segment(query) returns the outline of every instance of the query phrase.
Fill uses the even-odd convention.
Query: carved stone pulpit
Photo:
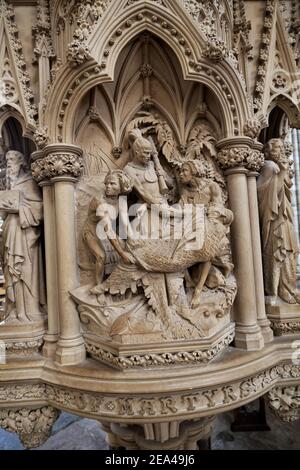
[[[197,450],[199,441],[209,438],[215,416],[265,396],[276,414],[287,421],[298,418],[300,373],[297,336],[300,330],[300,299],[296,284],[296,260],[298,253],[291,202],[293,167],[286,136],[288,126],[300,127],[299,108],[291,94],[297,71],[297,30],[283,26],[295,24],[295,13],[283,9],[280,3],[265,0],[265,10],[254,2],[219,0],[174,0],[38,1],[25,6],[0,0],[0,88],[1,172],[0,209],[2,225],[1,263],[5,284],[5,305],[0,317],[0,427],[19,434],[26,448],[37,447],[48,438],[61,409],[100,421],[112,448],[164,450]],[[28,33],[20,20],[23,7],[27,9],[28,22],[32,22],[34,47],[28,44]],[[250,22],[255,17],[263,38],[251,45]]]

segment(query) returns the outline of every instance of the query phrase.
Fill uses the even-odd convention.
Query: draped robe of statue
[[[40,226],[43,216],[43,208],[41,195],[39,189],[30,175],[26,174],[15,182],[10,191],[0,191],[0,206],[5,218],[3,226],[3,262],[6,293],[6,315],[9,319],[14,318],[24,321],[37,320],[41,318],[42,307],[45,303],[45,291],[43,277],[40,234]],[[11,210],[5,208],[12,205]]]
[[[298,254],[298,246],[293,221],[293,214],[291,202],[291,178],[289,172],[289,163],[282,161],[278,163],[270,160],[266,161],[261,175],[258,181],[258,196],[261,228],[262,232],[263,258],[265,285],[265,291],[268,296],[279,296],[281,299],[290,303],[297,301],[296,295],[296,261]]]

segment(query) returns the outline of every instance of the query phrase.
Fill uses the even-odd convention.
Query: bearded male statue
[[[41,243],[41,225],[43,217],[43,206],[40,191],[28,170],[25,159],[22,153],[13,150],[6,153],[6,190],[0,192],[0,209],[1,215],[4,220],[3,227],[3,246],[2,259],[6,293],[5,306],[5,317],[7,323],[24,323],[32,321],[41,320],[44,315],[43,310],[45,303],[45,295]]]
[[[300,295],[296,286],[297,279],[296,272],[297,259],[299,252],[293,220],[293,215],[291,199],[292,195],[291,190],[293,182],[292,178],[293,174],[292,167],[292,163],[286,155],[284,143],[281,139],[272,139],[265,145],[265,154],[266,160],[260,176],[258,180],[258,197],[262,238],[265,291],[266,295],[272,297],[278,297],[286,303],[293,304],[300,302]]]

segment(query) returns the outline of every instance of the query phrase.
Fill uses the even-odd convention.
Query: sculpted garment
[[[265,280],[265,290],[267,295],[272,296],[281,296],[280,293],[289,292],[292,296],[296,290],[296,260],[298,253],[298,247],[293,222],[293,215],[291,201],[291,184],[288,169],[281,162],[280,167],[275,163],[271,161],[267,161],[262,174],[258,182],[258,196],[261,228],[262,232],[263,260]]]
[[[3,224],[3,251],[4,273],[6,288],[6,312],[8,315],[14,311],[17,317],[30,320],[41,316],[41,308],[45,303],[45,290],[42,265],[42,257],[40,239],[40,226],[43,216],[43,208],[41,195],[37,186],[30,176],[27,176],[17,181],[12,189],[14,193],[19,192],[19,201],[16,208],[17,213],[8,213]]]

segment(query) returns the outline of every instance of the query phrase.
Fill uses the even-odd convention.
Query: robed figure
[[[286,155],[284,144],[281,139],[272,139],[265,145],[265,154],[266,160],[260,176],[258,180],[258,196],[262,241],[264,275],[266,295],[274,297],[278,296],[284,301],[291,304],[300,302],[300,297],[296,287],[297,278],[296,273],[297,257],[299,253],[295,230],[293,223],[293,215],[291,199],[292,178],[293,174],[291,166],[292,164]]]
[[[0,192],[0,210],[4,222],[2,227],[3,233],[2,237],[3,248],[2,259],[6,293],[5,308],[5,316],[8,322],[15,321],[25,322],[38,320],[42,319],[45,302],[45,293],[41,244],[41,225],[43,217],[43,211],[42,198],[39,189],[26,167],[24,156],[19,151],[9,151],[6,155],[7,168],[6,172],[7,190]]]

